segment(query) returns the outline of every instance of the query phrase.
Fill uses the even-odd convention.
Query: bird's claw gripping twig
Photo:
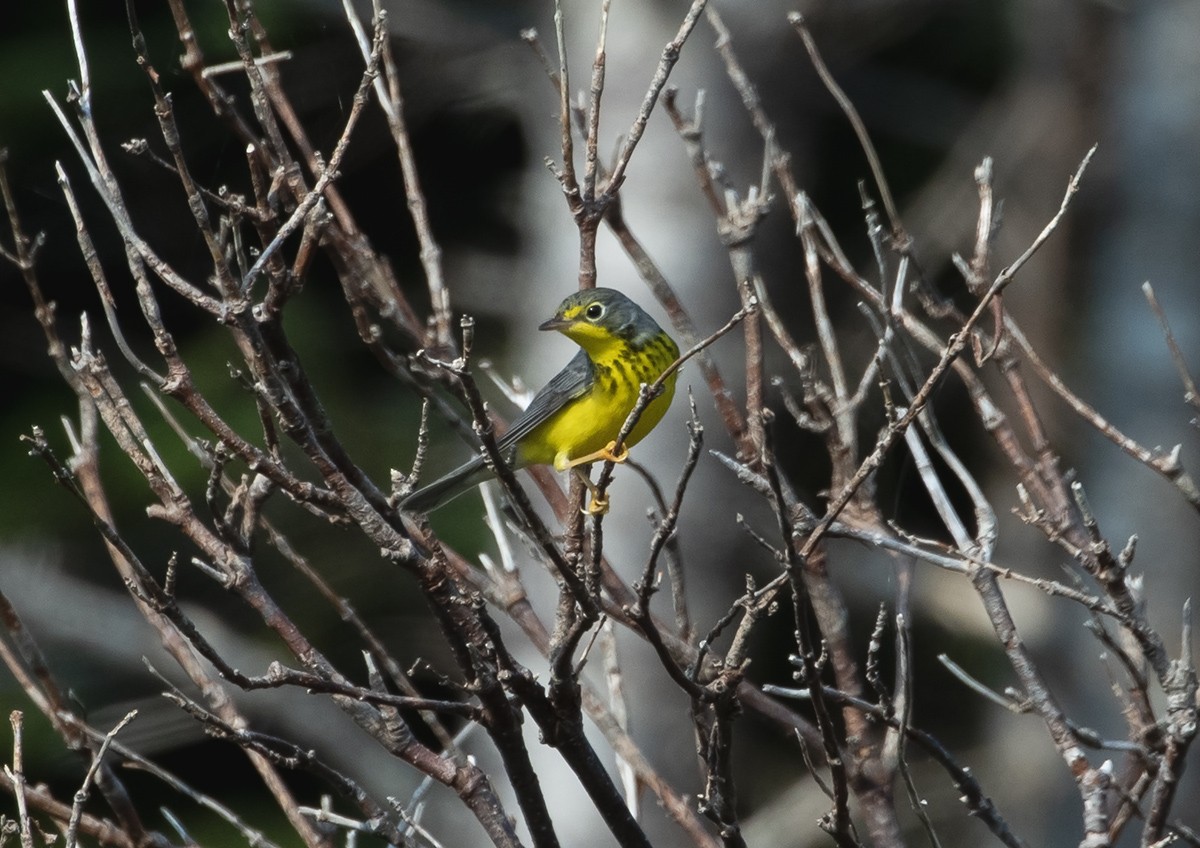
[[[574,467],[602,460],[622,463],[628,458],[629,450],[627,446],[622,445],[620,451],[616,452],[617,444],[615,440],[609,442],[604,448],[589,454],[571,460],[567,467]]]

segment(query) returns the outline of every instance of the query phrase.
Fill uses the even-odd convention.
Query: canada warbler
[[[539,330],[557,330],[578,344],[581,350],[534,398],[497,444],[503,457],[515,468],[551,463],[558,471],[573,469],[590,485],[587,477],[577,467],[599,460],[624,461],[627,447],[637,444],[662,419],[673,397],[676,376],[673,372],[663,384],[663,391],[647,405],[625,440],[621,454],[614,454],[616,437],[639,397],[640,385],[654,382],[679,355],[677,344],[646,312],[620,292],[603,287],[578,291],[562,301],[553,317],[539,325]],[[448,474],[401,499],[401,509],[427,513],[482,482],[493,474],[481,454]],[[606,501],[594,499],[588,510],[602,513],[607,507]]]

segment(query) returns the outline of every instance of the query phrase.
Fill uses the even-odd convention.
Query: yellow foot
[[[586,515],[603,515],[607,513],[609,508],[609,497],[601,494],[598,488],[581,468],[573,467],[572,470],[592,495],[587,507],[580,511]]]
[[[622,463],[628,458],[629,448],[623,445],[619,453],[614,452],[617,445],[615,440],[609,442],[604,448],[587,455],[570,460],[566,467],[570,468],[602,460]]]

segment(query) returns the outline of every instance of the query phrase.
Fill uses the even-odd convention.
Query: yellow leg
[[[616,441],[611,441],[601,450],[568,461],[564,467],[569,468],[602,460],[618,463],[624,462],[630,453],[626,446],[622,446],[620,453],[615,453]]]
[[[607,496],[602,496],[596,486],[585,471],[578,467],[572,466],[572,470],[588,489],[591,495],[591,499],[586,509],[582,510],[586,515],[602,515],[607,513],[609,508],[609,500]]]

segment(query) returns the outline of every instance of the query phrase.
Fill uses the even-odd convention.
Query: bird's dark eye
[[[585,317],[591,321],[595,321],[599,319],[604,315],[605,309],[603,305],[599,303],[592,303],[585,309]]]

